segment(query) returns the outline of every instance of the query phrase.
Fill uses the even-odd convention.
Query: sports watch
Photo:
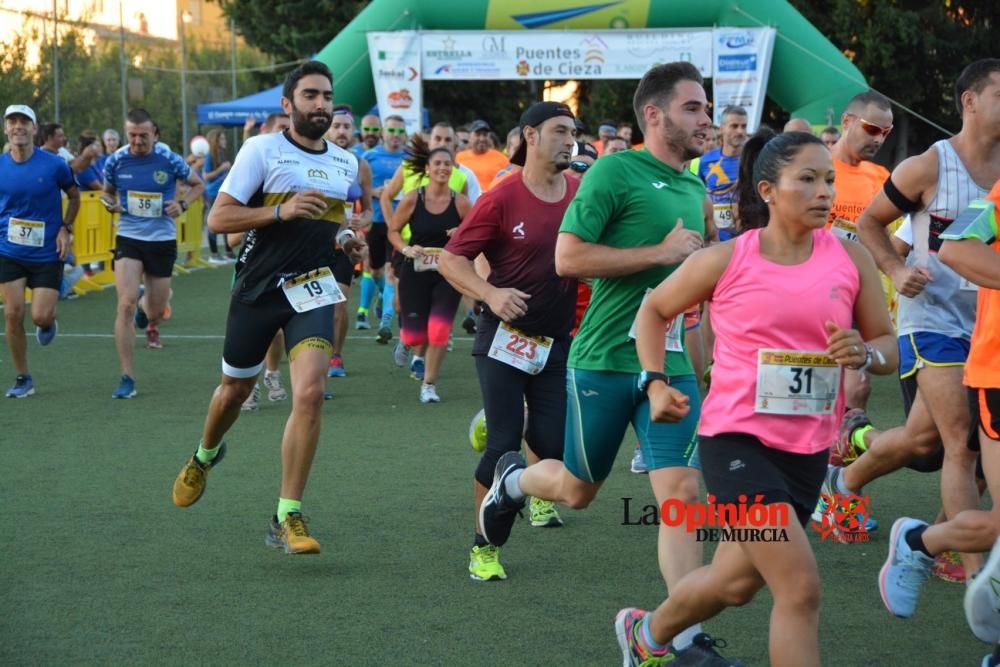
[[[668,376],[661,372],[643,370],[640,373],[638,379],[638,390],[645,394],[650,384],[655,381],[661,381],[669,386],[670,384]]]

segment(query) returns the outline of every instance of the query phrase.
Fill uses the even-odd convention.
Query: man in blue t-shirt
[[[34,148],[34,139],[37,132],[36,118],[32,109],[25,105],[10,105],[5,111],[4,130],[10,144],[10,152],[0,156],[0,283],[6,311],[6,337],[17,375],[14,386],[6,393],[6,397],[21,398],[34,394],[33,381],[28,369],[24,325],[25,287],[32,289],[31,317],[37,328],[36,337],[41,346],[48,345],[57,333],[56,310],[64,263],[72,244],[72,225],[79,209],[80,197],[69,166],[62,158]],[[68,202],[64,217],[61,192],[66,192]]]
[[[115,270],[118,304],[115,331],[116,346],[123,374],[113,398],[126,399],[136,395],[133,362],[136,326],[147,329],[147,347],[162,348],[156,326],[162,320],[169,298],[171,277],[177,254],[175,221],[204,191],[203,183],[182,158],[157,143],[158,135],[155,123],[144,109],[134,109],[128,113],[126,123],[127,144],[112,155],[105,164],[105,204],[111,211],[120,213],[115,248]],[[191,186],[184,198],[176,199],[175,194],[178,179]],[[145,284],[144,296],[140,294],[140,280]]]
[[[384,344],[392,338],[391,324],[394,314],[393,302],[395,289],[393,276],[386,280],[384,274],[387,258],[393,253],[387,237],[387,220],[393,211],[383,211],[379,199],[386,183],[390,182],[405,156],[403,148],[406,138],[405,120],[400,116],[393,115],[385,118],[382,131],[383,143],[365,152],[363,157],[371,167],[372,177],[372,226],[366,238],[369,251],[361,286],[361,297],[356,322],[356,329],[369,329],[368,312],[377,288],[382,294],[382,315],[377,341]]]
[[[740,106],[728,106],[722,112],[720,128],[720,147],[706,153],[701,158],[697,174],[706,185],[708,196],[713,206],[714,220],[721,242],[730,239],[735,234],[734,208],[741,151],[747,137],[747,112]]]

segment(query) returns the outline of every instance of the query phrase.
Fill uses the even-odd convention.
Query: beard
[[[694,138],[693,134],[686,133],[675,124],[671,122],[669,118],[664,115],[664,124],[663,133],[666,144],[680,150],[685,161],[693,159],[702,155],[704,151],[704,145],[698,149],[691,145]]]
[[[311,140],[318,140],[324,136],[332,123],[332,114],[324,112],[318,112],[310,114],[303,113],[293,105],[292,110],[291,119],[293,127],[296,133]]]

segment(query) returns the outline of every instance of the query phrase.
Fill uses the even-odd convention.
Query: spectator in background
[[[598,138],[593,142],[593,146],[596,148],[599,155],[603,155],[605,150],[605,142],[617,135],[617,130],[615,121],[607,119],[601,121],[598,130]]]
[[[97,167],[101,175],[102,183],[103,181],[105,165],[109,156],[117,150],[120,146],[120,136],[118,132],[112,128],[108,128],[103,132],[102,137],[103,151],[96,161]]]
[[[618,123],[618,125],[616,132],[616,136],[625,140],[630,148],[632,144],[632,137],[633,129],[630,123],[626,122]]]
[[[463,125],[458,127],[456,130],[456,152],[466,151],[470,145],[470,131],[468,126]]]
[[[65,147],[67,142],[65,132],[62,125],[58,123],[43,123],[39,128],[39,132],[38,139],[40,148],[52,154],[58,155],[68,162],[71,162],[74,158],[73,154]]]
[[[480,186],[485,191],[499,171],[508,165],[508,158],[504,154],[490,146],[490,140],[491,126],[484,120],[475,120],[470,127],[472,134],[471,147],[458,153],[456,161],[473,171]]]
[[[803,132],[811,134],[813,133],[812,126],[806,119],[800,118],[792,118],[784,125],[783,132]]]
[[[78,162],[81,169],[77,171],[77,165],[73,164],[76,182],[81,191],[96,191],[103,188],[103,172],[98,166],[98,161],[103,155],[102,142],[98,140],[97,134],[92,130],[84,130],[79,137],[79,156],[74,162]]]
[[[617,135],[605,141],[605,146],[604,155],[608,155],[630,149],[629,141],[623,137]]]
[[[214,202],[231,167],[231,162],[225,159],[225,151],[227,147],[227,142],[223,129],[213,129],[208,132],[207,136],[209,147],[208,153],[204,158],[204,163],[201,174],[205,183],[203,215],[206,222],[205,227],[207,231],[207,217]],[[232,262],[236,260],[225,234],[222,235],[225,246],[226,257],[220,257],[216,233],[208,231],[208,241],[210,250],[209,262],[215,264],[221,264]]]
[[[841,139],[841,132],[836,127],[830,126],[822,130],[820,137],[822,141],[828,148],[832,150],[833,146]]]

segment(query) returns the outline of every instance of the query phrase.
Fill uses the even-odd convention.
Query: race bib
[[[714,221],[718,229],[727,229],[733,226],[734,222],[733,208],[732,204],[713,204]]]
[[[325,306],[343,302],[347,300],[340,289],[329,267],[323,267],[298,276],[284,282],[282,288],[286,298],[295,311],[301,313]]]
[[[45,226],[43,222],[37,221],[19,219],[12,217],[9,220],[7,234],[7,240],[11,243],[18,245],[37,248],[43,247],[45,236]]]
[[[437,272],[439,269],[439,259],[443,248],[424,248],[422,255],[414,260],[414,271],[421,272],[432,271]]]
[[[158,218],[163,216],[163,197],[162,193],[156,193],[137,191],[129,191],[127,195],[127,210],[128,214],[136,217],[151,218]]]
[[[544,368],[551,350],[552,338],[539,336],[533,337],[501,321],[492,342],[488,356],[517,369],[532,375],[538,375]]]
[[[831,231],[839,238],[851,241],[858,241],[857,229],[855,223],[839,216],[834,221],[831,227]]]
[[[832,359],[821,352],[771,349],[759,349],[758,356],[755,413],[793,415],[809,415],[832,414],[839,391],[841,375],[841,369]]]
[[[969,291],[978,292],[978,285],[972,282],[965,278],[960,276],[960,289],[963,291]]]
[[[685,330],[684,323],[684,314],[682,313],[676,316],[667,328],[665,335],[665,350],[669,352],[684,352],[682,342]],[[628,334],[630,339],[636,340],[637,314],[633,321]],[[648,287],[643,297],[640,307],[645,301],[651,291]]]

